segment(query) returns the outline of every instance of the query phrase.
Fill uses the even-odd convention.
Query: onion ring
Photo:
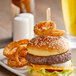
[[[25,40],[16,41],[9,44],[7,45],[9,46],[6,46],[3,52],[3,53],[6,57],[10,58],[10,56],[11,56],[15,53],[17,48],[19,47],[17,46],[23,45],[27,45],[29,41],[28,39],[23,39]]]
[[[8,63],[7,61],[8,66],[13,67],[17,66],[15,67],[19,66],[18,65],[16,61],[11,59],[8,59]]]
[[[27,48],[24,46],[19,46],[19,48],[17,48],[15,55],[16,62],[18,63],[18,66],[23,66],[27,64],[28,62],[25,58],[25,57],[27,53]]]
[[[8,59],[8,60],[7,64],[11,67],[21,67],[26,65],[27,63],[28,65],[28,62],[25,58],[25,57],[27,53],[27,45],[29,41],[28,39],[23,39],[25,40],[16,41],[11,43],[6,47],[5,48],[3,53]]]
[[[48,22],[50,23],[44,22],[40,22],[42,23],[37,24],[34,26],[34,30],[35,34],[39,35],[40,36],[60,36],[64,35],[65,31],[64,30],[60,30],[56,29],[56,26],[54,22]]]
[[[17,61],[12,59],[8,59],[8,64],[7,62],[8,66],[13,67],[21,67],[26,65],[27,64],[29,63],[26,61],[25,62],[25,58],[20,58],[20,60],[22,64],[18,63]]]
[[[54,30],[50,33],[47,34],[50,36],[60,36],[64,35],[65,31],[64,30],[60,30],[56,29]]]
[[[21,64],[16,61],[17,60],[12,59],[8,59],[8,63],[7,61],[8,66],[13,67],[22,67],[28,64],[28,61],[25,60],[25,58],[21,58],[19,59],[21,63]]]

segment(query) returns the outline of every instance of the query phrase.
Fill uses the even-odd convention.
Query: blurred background
[[[27,32],[28,34],[30,33],[28,32],[33,33],[33,30],[31,30],[35,24],[42,21],[46,21],[46,12],[47,8],[51,8],[51,20],[56,23],[56,27],[59,29],[65,30],[65,26],[66,26],[67,33],[68,39],[71,44],[70,43],[70,48],[73,47],[71,48],[76,48],[76,0],[0,0],[0,48],[3,48],[8,44],[13,41],[13,38],[18,38],[19,41],[21,39],[28,38]],[[18,76],[8,71],[1,66],[0,67],[0,76]],[[76,49],[74,49],[73,53],[74,58],[75,58],[76,58],[75,55],[76,52],[75,51]],[[26,13],[22,15],[26,17],[23,17],[21,19],[20,15],[22,13]],[[20,35],[22,37],[19,39]],[[65,37],[67,36],[65,35],[64,35]],[[62,11],[63,9],[63,13]],[[64,16],[64,20],[63,18]],[[28,26],[29,24],[29,28]],[[75,61],[76,59],[74,59]],[[28,13],[30,14],[27,14]],[[65,24],[64,23],[65,21]],[[29,29],[29,32],[28,31]]]
[[[61,4],[61,0],[47,0],[49,1],[45,0],[30,0],[32,1],[28,0],[29,1],[25,0],[25,4],[28,6],[24,7],[28,9],[24,10],[23,5],[21,5],[23,6],[19,5],[19,1],[21,0],[11,0],[13,1],[9,0],[0,0],[0,47],[3,47],[9,43],[12,39],[13,31],[12,32],[13,26],[13,18],[19,14],[19,11],[16,11],[19,9],[16,9],[20,7],[20,11],[21,13],[24,12],[32,13],[34,15],[35,19],[35,24],[41,21],[45,21],[46,19],[46,10],[48,7],[51,8],[51,16],[53,22],[54,20],[55,24],[56,22],[57,28],[61,29],[65,29],[64,26],[64,22],[62,13]],[[31,7],[29,7],[29,5],[31,2]],[[21,11],[22,10],[24,11]],[[27,10],[29,11],[26,11]]]

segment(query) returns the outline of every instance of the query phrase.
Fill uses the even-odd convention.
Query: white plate
[[[8,70],[18,75],[19,76],[30,76],[30,75],[27,70],[26,68],[27,66],[19,68],[12,68],[7,65],[7,59],[3,54],[3,49],[0,49],[0,65],[7,69]],[[74,64],[76,67],[76,51],[73,51],[72,54],[72,59],[74,60]],[[74,75],[75,76],[76,76],[76,70]]]
[[[8,70],[18,75],[19,76],[30,76],[30,75],[27,70],[26,67],[28,66],[26,66],[19,68],[12,68],[7,65],[7,59],[3,54],[3,49],[0,49],[0,65],[2,66]]]

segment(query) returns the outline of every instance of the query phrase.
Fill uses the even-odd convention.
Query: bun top
[[[34,47],[36,51],[37,50],[38,52],[38,50],[43,51],[44,49],[46,53],[46,50],[50,51],[51,53],[51,51],[55,52],[59,52],[56,54],[59,54],[65,52],[69,50],[69,47],[68,40],[61,36],[38,36],[34,38],[30,40],[30,41],[27,46],[29,52],[31,48],[33,53]]]

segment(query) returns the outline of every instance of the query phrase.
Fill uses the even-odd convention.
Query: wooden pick
[[[51,21],[51,9],[49,8],[48,7],[46,15],[47,14],[46,16],[47,18],[47,23]]]

